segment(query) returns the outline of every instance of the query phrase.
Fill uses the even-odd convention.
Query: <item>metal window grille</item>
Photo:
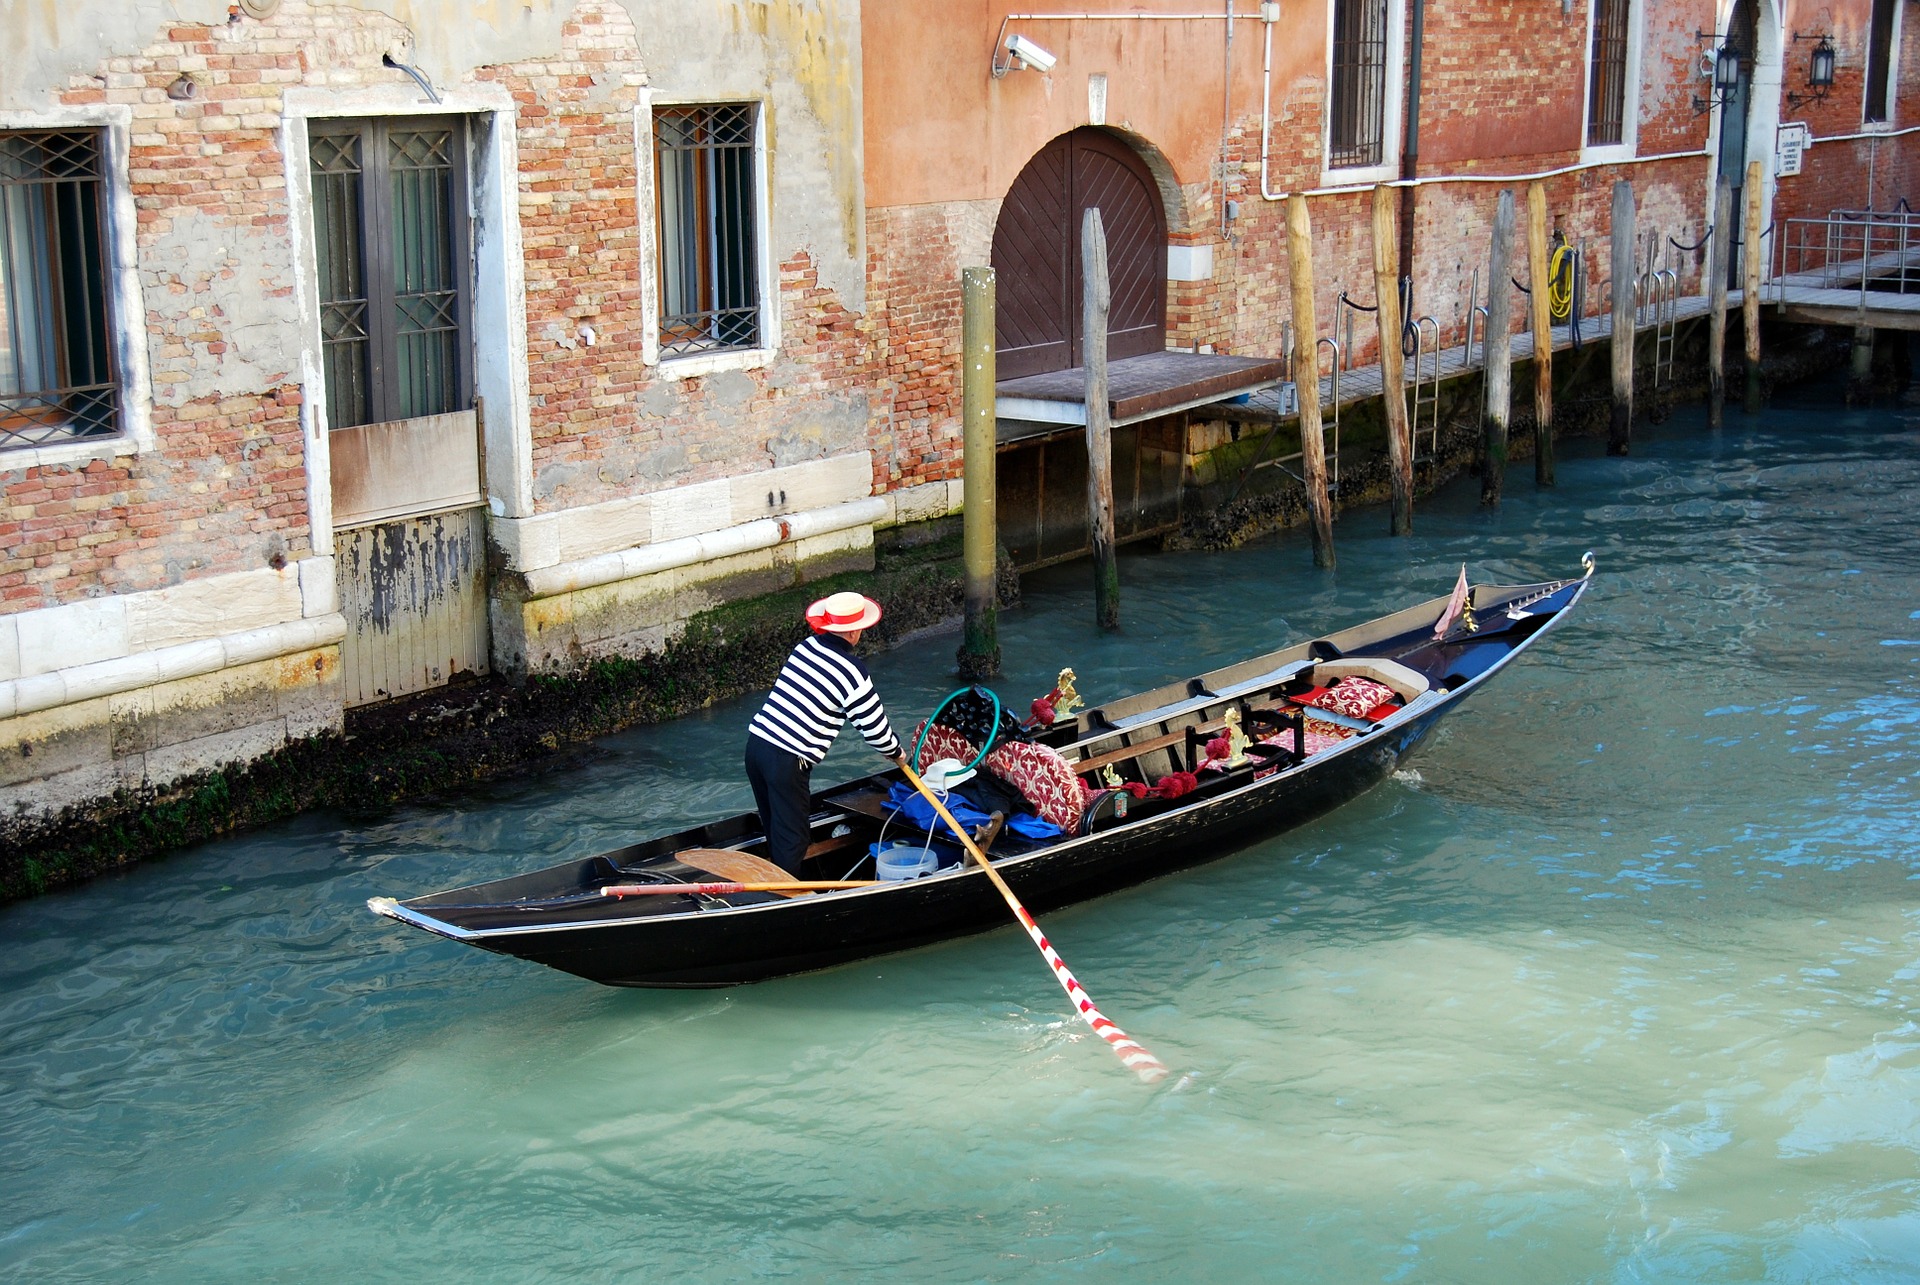
[[[1892,42],[1897,0],[1874,0],[1870,21],[1866,78],[1866,100],[1862,119],[1868,123],[1886,122],[1892,118],[1891,86]]]
[[[1328,167],[1333,168],[1378,165],[1383,159],[1387,61],[1388,0],[1336,0],[1333,18]]]
[[[465,409],[470,402],[469,338],[463,130],[436,121],[376,120],[316,123],[310,135],[310,163],[327,409],[331,429],[420,417]]]
[[[753,107],[747,103],[662,109],[654,115],[660,298],[660,349],[662,357],[757,346],[760,334],[760,283],[758,270]]]
[[[99,132],[89,130],[0,132],[0,450],[112,433],[118,431],[120,391],[111,336],[103,198],[104,171]]]
[[[1597,0],[1594,8],[1589,80],[1589,102],[1587,140],[1589,146],[1617,145],[1623,143],[1629,44],[1629,0]]]

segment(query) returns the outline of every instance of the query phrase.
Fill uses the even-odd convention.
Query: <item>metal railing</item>
[[[1776,238],[1774,284],[1780,298],[1788,288],[1857,290],[1863,308],[1870,293],[1906,294],[1920,292],[1920,215],[1905,209],[1885,212],[1836,210],[1823,218],[1792,218],[1780,221]]]

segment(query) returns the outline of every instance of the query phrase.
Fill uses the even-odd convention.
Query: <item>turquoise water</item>
[[[1338,574],[1319,574],[1294,536],[1232,554],[1126,556],[1123,637],[1096,633],[1084,567],[1029,577],[1027,607],[1003,619],[1009,695],[1037,695],[1064,663],[1096,701],[1448,590],[1462,559],[1477,580],[1566,576],[1591,547],[1601,571],[1581,613],[1455,715],[1409,769],[1335,815],[1197,870],[1046,917],[1050,937],[1108,1013],[1175,1068],[1181,1088],[1144,1089],[1069,1012],[1049,972],[1017,929],[756,988],[688,993],[611,991],[374,919],[362,903],[592,853],[670,824],[750,806],[737,758],[750,701],[614,738],[587,764],[367,825],[315,815],[0,913],[0,1278],[42,1281],[866,1279],[1155,1279],[1345,1281],[1910,1281],[1920,1278],[1920,750],[1919,417],[1900,411],[1841,414],[1822,390],[1714,434],[1690,411],[1642,435],[1628,461],[1564,447],[1558,491],[1538,494],[1522,465],[1498,514],[1480,512],[1471,479],[1422,506],[1414,540],[1389,541],[1378,509],[1342,518]],[[952,636],[877,658],[881,692],[902,722],[947,690]],[[835,760],[849,771],[867,762],[849,734]]]

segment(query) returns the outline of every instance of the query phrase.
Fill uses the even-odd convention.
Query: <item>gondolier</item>
[[[813,634],[794,647],[762,708],[751,722],[744,763],[767,838],[766,859],[798,876],[809,840],[810,772],[824,757],[843,725],[851,719],[874,750],[897,763],[903,758],[902,747],[879,700],[870,675],[854,650],[863,632],[881,619],[880,605],[854,592],[840,592],[811,604],[805,615]]]

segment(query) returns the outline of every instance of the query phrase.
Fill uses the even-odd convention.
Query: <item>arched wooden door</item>
[[[1107,241],[1111,296],[1107,354],[1111,360],[1162,351],[1165,345],[1166,227],[1158,189],[1142,158],[1122,140],[1098,128],[1086,127],[1055,138],[1023,168],[1003,203],[995,231],[991,260],[997,276],[997,373],[1000,380],[1070,368],[1081,364],[1081,224],[1085,209],[1100,208]]]

